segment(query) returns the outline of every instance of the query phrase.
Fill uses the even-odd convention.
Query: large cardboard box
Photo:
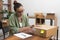
[[[45,25],[41,25],[38,27],[34,27],[35,31],[34,34],[37,35],[41,36],[42,37],[50,37],[56,35],[57,31],[57,26],[49,26]]]

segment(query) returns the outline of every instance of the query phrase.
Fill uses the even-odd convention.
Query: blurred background
[[[28,16],[35,16],[36,11],[37,12],[40,12],[44,14],[46,16],[47,13],[55,13],[55,14],[57,18],[57,24],[59,27],[59,33],[60,33],[60,0],[16,0],[18,2],[23,4],[25,10],[24,13],[27,14],[28,12]],[[13,3],[15,0],[0,0],[0,13],[1,11],[4,15],[2,16],[5,18],[9,18],[10,14],[14,12],[13,5],[14,7]],[[34,25],[35,23],[35,19],[29,19],[29,23],[30,25]],[[1,35],[2,33],[2,31],[0,30]],[[60,38],[60,34],[59,34],[59,38]],[[0,14],[1,16],[1,12]],[[48,19],[48,21],[49,21],[49,20]],[[48,22],[47,23],[48,25]]]

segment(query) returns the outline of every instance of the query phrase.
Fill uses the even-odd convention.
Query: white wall
[[[58,14],[59,14],[60,7],[59,3],[60,5],[60,0],[16,0],[19,2],[23,4],[26,11],[30,13],[31,14],[37,11],[38,12],[42,11],[43,12],[45,13],[50,12],[54,12]],[[13,1],[14,0],[12,0],[12,1]]]
[[[58,19],[58,24],[60,27],[59,23],[60,25],[60,20],[59,22],[60,18],[59,20],[60,16],[60,0],[16,0],[21,3],[22,3],[25,9],[25,13],[29,13],[30,17],[32,14],[33,16],[35,12],[43,12],[45,14],[48,12],[54,12],[56,15]],[[13,10],[13,3],[12,5],[12,12]],[[12,0],[12,4],[13,2],[15,0]]]

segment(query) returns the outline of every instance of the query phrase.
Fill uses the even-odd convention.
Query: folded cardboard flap
[[[47,30],[55,28],[57,26],[53,26],[45,25],[40,25],[40,27],[33,27],[37,29],[42,29]]]

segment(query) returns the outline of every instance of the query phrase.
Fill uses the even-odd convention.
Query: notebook
[[[32,37],[32,35],[24,33],[18,33],[13,35],[23,39],[27,38]]]

